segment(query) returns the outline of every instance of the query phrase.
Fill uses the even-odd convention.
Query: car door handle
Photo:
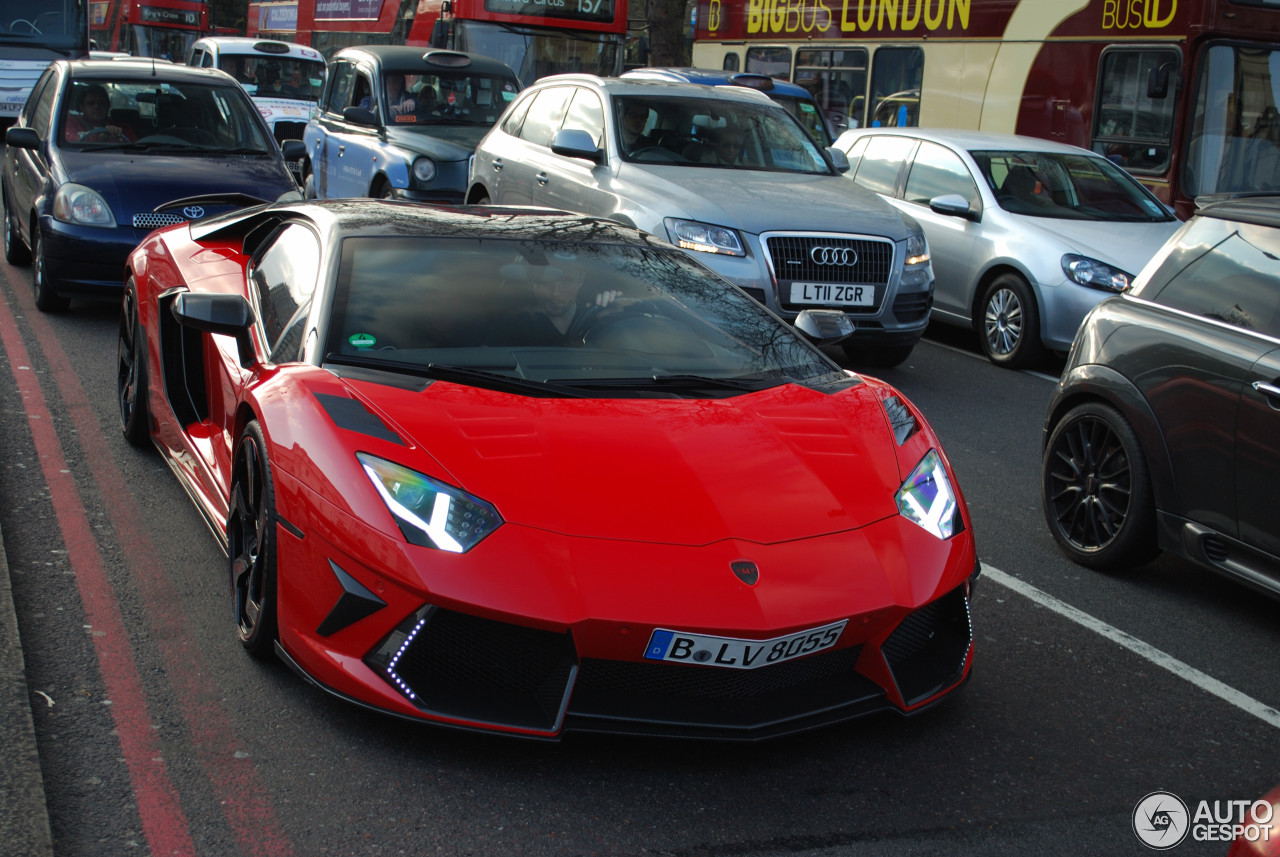
[[[537,181],[539,185],[546,185],[548,181],[548,176],[545,172],[541,172],[535,176],[535,180]]]
[[[1252,385],[1253,389],[1269,397],[1280,398],[1280,386],[1262,381],[1255,381]]]
[[[492,163],[492,169],[495,171],[501,171],[504,165],[500,159],[495,159]]]
[[[338,153],[339,157],[342,157],[345,151],[345,145],[340,144],[338,147]]]

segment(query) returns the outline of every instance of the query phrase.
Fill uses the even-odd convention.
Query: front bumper
[[[119,299],[123,285],[126,258],[149,231],[125,226],[108,229],[67,224],[47,215],[40,217],[39,226],[44,246],[46,277],[59,296],[93,299]]]
[[[781,545],[719,543],[697,548],[572,539],[507,524],[467,556],[448,556],[363,533],[359,558],[336,546],[353,535],[350,520],[330,536],[322,521],[297,521],[279,530],[280,654],[296,671],[326,691],[365,706],[414,720],[553,740],[572,730],[750,741],[802,731],[881,711],[912,714],[942,699],[966,680],[973,656],[968,587],[976,566],[970,532],[940,542],[896,515],[856,531]],[[644,659],[645,649],[655,628],[766,641],[838,620],[848,620],[833,648],[752,670]],[[729,558],[748,555],[774,573],[750,587],[729,573]],[[781,571],[790,562],[815,572],[794,577]],[[609,569],[608,574],[564,572],[570,568]],[[276,481],[282,500],[290,493],[285,477]],[[405,582],[425,571],[426,585]],[[400,555],[415,568],[394,568]],[[886,571],[904,562],[908,570]]]

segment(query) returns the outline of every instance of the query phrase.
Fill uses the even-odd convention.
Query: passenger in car
[[[572,260],[558,260],[560,265],[532,266],[522,262],[503,267],[503,275],[510,279],[528,282],[531,288],[531,307],[514,315],[504,328],[512,340],[503,344],[543,346],[580,345],[585,331],[591,321],[618,299],[621,293],[616,290],[605,290],[584,301],[582,293],[586,274],[584,268]]]

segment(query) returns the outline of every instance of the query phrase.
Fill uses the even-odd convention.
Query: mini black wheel
[[[1042,463],[1042,502],[1046,521],[1055,540],[1075,562],[1093,568],[1116,571],[1144,564],[1158,555],[1154,500],[1147,466],[1137,435],[1127,421],[1112,406],[1099,402],[1088,402],[1071,409],[1052,430]]]

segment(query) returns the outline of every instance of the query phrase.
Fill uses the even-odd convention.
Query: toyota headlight
[[[1088,287],[1117,293],[1125,291],[1133,281],[1133,275],[1100,261],[1075,254],[1065,254],[1061,260],[1062,268],[1067,277],[1074,282]]]
[[[113,228],[117,225],[112,213],[104,198],[96,191],[88,187],[73,183],[65,183],[57,189],[53,205],[53,215],[56,220],[71,224],[109,228]]]
[[[503,522],[496,509],[490,504],[453,487],[404,467],[364,453],[356,453],[357,458],[406,538],[412,544],[458,553],[465,553],[497,529]]]
[[[698,222],[674,218],[666,218],[664,222],[671,242],[682,249],[715,254],[737,256],[741,257],[745,255],[742,243],[736,231],[726,228]]]
[[[896,495],[898,509],[904,517],[941,539],[947,539],[961,531],[962,527],[957,496],[950,483],[937,450],[930,450],[903,483]]]

